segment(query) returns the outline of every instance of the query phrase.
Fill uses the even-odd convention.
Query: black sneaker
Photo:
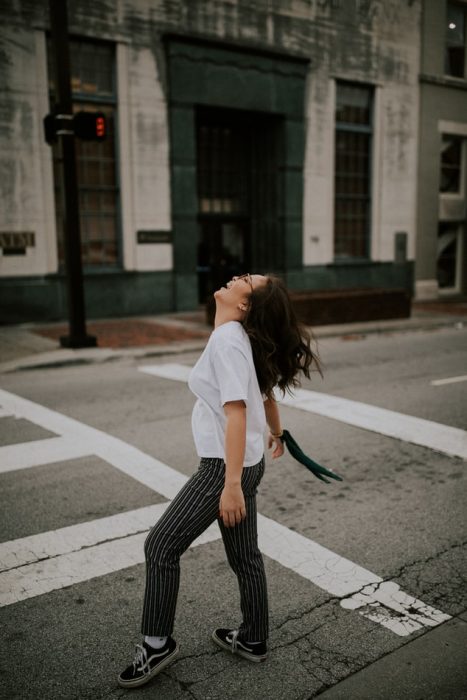
[[[122,687],[128,688],[137,687],[145,684],[167,666],[179,652],[179,648],[176,642],[169,636],[166,643],[161,649],[154,649],[145,642],[141,645],[136,645],[136,654],[133,663],[124,670],[118,677],[118,684]]]
[[[265,640],[256,644],[250,644],[238,638],[239,630],[235,630],[219,628],[212,633],[212,638],[215,643],[222,648],[237,654],[253,662],[261,662],[266,660],[267,656],[267,646]]]

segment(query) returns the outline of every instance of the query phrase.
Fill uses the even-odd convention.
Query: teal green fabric
[[[284,430],[280,439],[286,446],[291,455],[299,462],[309,469],[316,477],[326,483],[330,483],[326,477],[340,481],[344,480],[334,472],[320,465],[303,453],[303,452],[288,430]]]

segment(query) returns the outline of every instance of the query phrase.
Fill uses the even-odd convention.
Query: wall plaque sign
[[[25,255],[27,247],[35,247],[35,232],[20,232],[0,231],[0,248],[2,249],[3,255]]]
[[[168,243],[172,243],[172,231],[142,230],[138,230],[137,233],[137,244],[153,244]]]

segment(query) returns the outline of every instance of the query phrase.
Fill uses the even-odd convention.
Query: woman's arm
[[[270,434],[268,438],[268,446],[270,449],[273,445],[275,446],[272,454],[273,459],[280,457],[284,452],[284,446],[279,436],[282,434],[281,422],[279,412],[276,401],[271,398],[265,400],[264,405],[267,422],[270,430]]]
[[[220,501],[220,516],[227,527],[234,526],[246,517],[245,502],[241,485],[241,480],[245,453],[246,437],[246,407],[244,401],[232,401],[224,404],[224,409],[227,419],[225,431],[225,460],[226,466],[224,487]]]

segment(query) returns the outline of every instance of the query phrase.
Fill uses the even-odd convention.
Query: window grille
[[[247,181],[248,165],[244,131],[230,126],[224,126],[201,124],[198,130],[198,178],[199,210],[200,214],[244,214],[248,212]]]
[[[116,104],[114,48],[112,44],[71,39],[70,44],[70,56],[73,111],[102,111],[107,117],[107,139],[101,142],[75,140],[83,265],[91,267],[114,267],[120,263],[119,238],[119,189],[116,156]],[[54,173],[59,265],[64,265],[63,228],[60,167],[61,154],[59,144],[54,149]],[[54,88],[53,80],[49,80],[52,105]],[[53,75],[49,50],[49,77]]]
[[[334,229],[334,250],[336,259],[363,259],[369,257],[369,238],[371,207],[371,161],[372,139],[372,114],[373,92],[372,88],[348,83],[337,83],[336,108],[335,161],[335,206]]]

